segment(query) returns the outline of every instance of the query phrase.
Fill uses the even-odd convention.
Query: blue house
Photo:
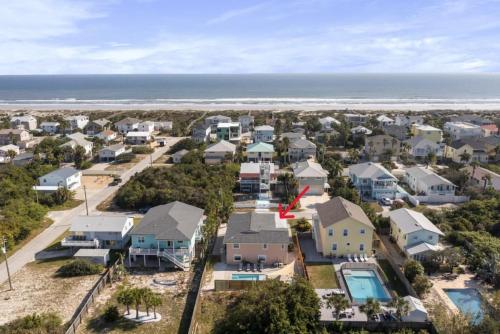
[[[171,203],[151,208],[131,233],[131,246],[129,249],[129,265],[142,259],[145,266],[151,258],[158,261],[158,267],[160,267],[162,261],[171,262],[176,266],[184,270],[189,270],[191,263],[195,256],[195,244],[202,239],[202,228],[204,221],[203,210],[199,208],[177,201]]]
[[[349,166],[349,176],[354,186],[358,191],[363,199],[370,200],[377,200],[384,197],[395,199],[398,194],[398,184],[397,186],[398,179],[380,164],[371,162],[357,164]]]

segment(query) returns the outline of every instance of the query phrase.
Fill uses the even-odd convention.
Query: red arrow
[[[293,214],[287,215],[289,211],[293,208],[304,194],[308,191],[310,187],[309,186],[305,186],[304,188],[292,202],[288,206],[284,211],[280,202],[278,205],[280,219],[292,219],[296,217]]]

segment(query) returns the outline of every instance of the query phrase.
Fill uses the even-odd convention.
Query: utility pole
[[[88,204],[87,197],[86,188],[85,184],[83,188],[84,190],[85,204],[86,208],[86,212],[87,216],[89,215]]]
[[[7,249],[7,240],[5,236],[4,236],[2,240],[3,240],[2,246],[1,248],[5,258],[5,261],[8,278],[10,290],[13,290],[12,285],[11,279],[10,272],[8,264]]]
[[[150,165],[152,168],[153,165],[152,152],[150,155]]]

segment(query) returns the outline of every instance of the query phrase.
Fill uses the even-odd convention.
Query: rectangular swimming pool
[[[473,319],[473,321],[480,321],[483,316],[483,312],[481,306],[482,303],[480,294],[476,289],[472,288],[466,288],[462,289],[444,289],[444,291],[447,295],[453,302],[460,311],[464,314],[469,314]]]
[[[264,280],[266,279],[266,275],[260,274],[232,274],[232,280],[237,280],[256,281]]]
[[[372,298],[382,302],[389,302],[391,299],[374,270],[369,269],[365,270],[349,269],[342,272],[353,301],[357,303],[364,303],[368,298]]]

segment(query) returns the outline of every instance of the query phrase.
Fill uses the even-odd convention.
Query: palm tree
[[[147,288],[142,288],[141,290],[142,296],[142,300],[146,308],[146,313],[149,318],[149,310],[152,305],[153,293],[151,289]]]
[[[150,299],[150,304],[153,308],[154,317],[156,320],[156,307],[162,305],[162,299],[160,295],[156,293],[154,295],[153,293],[151,300]]]
[[[361,306],[361,311],[367,314],[368,318],[370,319],[372,316],[381,312],[381,307],[379,301],[376,300],[372,298],[367,298],[366,304]]]
[[[348,150],[348,154],[349,158],[352,163],[357,163],[359,160],[359,151],[353,148]]]
[[[436,162],[436,154],[432,151],[427,154],[426,159],[427,167],[429,167],[429,165],[434,165]]]
[[[482,179],[484,181],[483,190],[484,191],[486,190],[487,184],[491,185],[491,175],[489,174],[487,174],[483,176]]]
[[[119,289],[117,297],[117,301],[127,307],[127,315],[131,314],[130,313],[130,307],[134,302],[133,295],[132,297],[131,289],[124,286],[123,286],[119,288]]]
[[[397,318],[401,321],[404,316],[408,315],[409,311],[409,303],[403,298],[398,296],[394,298],[393,298],[389,304],[387,305],[396,309],[396,314]]]
[[[460,157],[460,161],[466,163],[468,163],[469,162],[471,158],[471,154],[467,152],[463,152],[459,157]]]
[[[349,302],[343,295],[337,294],[333,294],[327,297],[322,297],[325,299],[327,308],[332,309],[333,307],[336,317],[338,320],[340,313],[341,313],[349,306]]]
[[[477,168],[479,165],[480,164],[476,161],[472,161],[470,164],[472,167],[473,168],[472,173],[472,178],[475,174],[475,172]]]
[[[8,156],[11,163],[13,163],[13,160],[16,155],[16,152],[13,150],[8,150],[7,152],[7,156]]]
[[[143,296],[144,292],[143,289],[138,288],[134,288],[130,291],[133,302],[134,306],[135,304],[136,315],[136,319],[140,318],[139,317],[139,307],[141,304],[143,300]]]
[[[283,138],[283,145],[284,157],[284,161],[285,165],[287,163],[289,159],[288,158],[288,152],[290,141],[288,137],[284,137],[286,138]]]

